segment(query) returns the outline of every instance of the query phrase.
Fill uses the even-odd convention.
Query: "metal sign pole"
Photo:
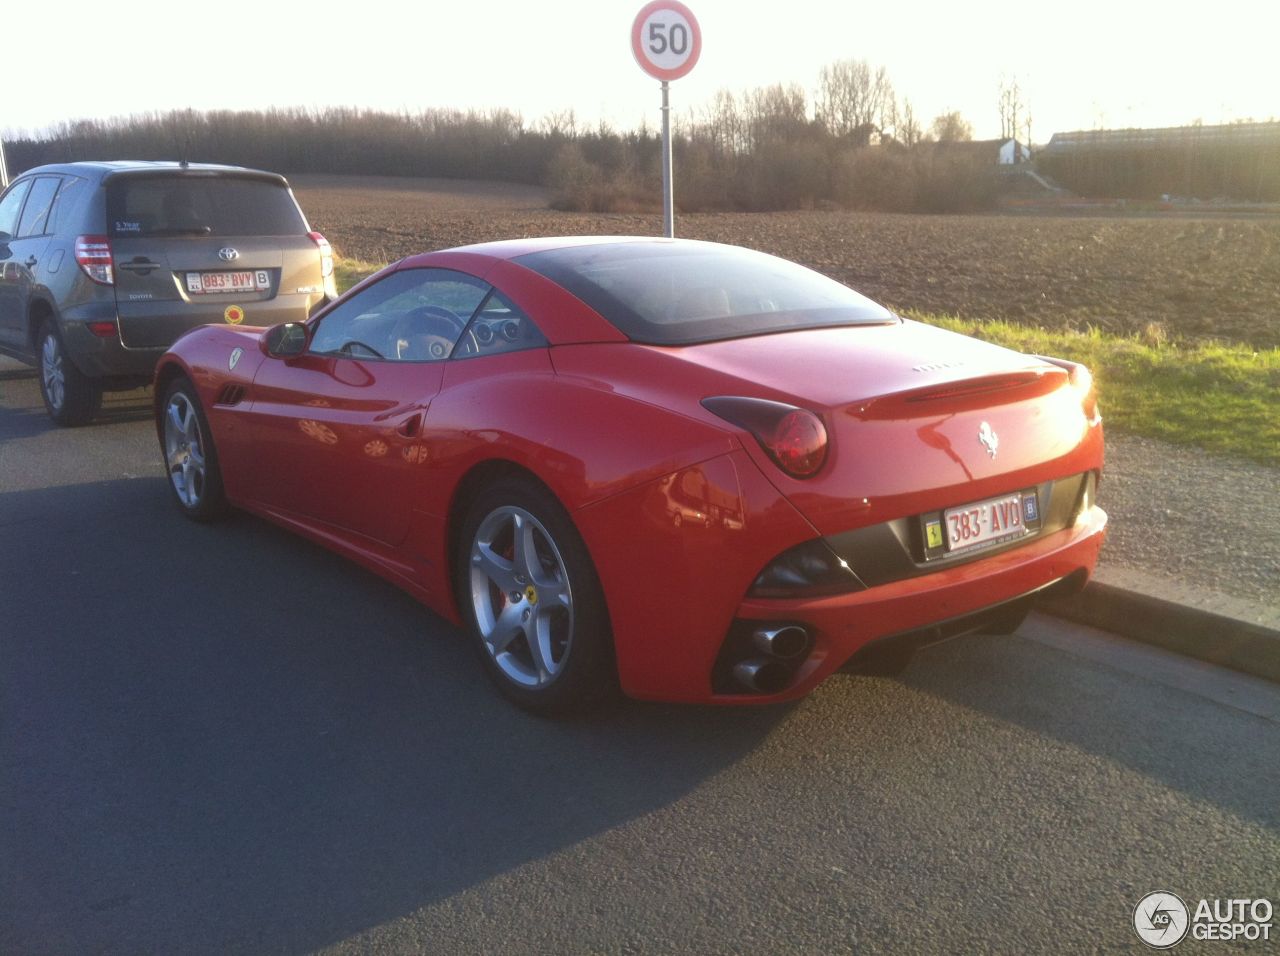
[[[662,100],[661,110],[662,116],[662,162],[663,190],[664,236],[668,238],[674,238],[674,219],[672,151],[670,124],[669,83],[665,80],[661,82]]]
[[[636,61],[644,71],[661,82],[663,210],[664,220],[663,234],[667,238],[674,238],[673,166],[669,93],[669,81],[681,78],[691,70],[698,60],[701,52],[701,33],[696,18],[680,0],[651,0],[640,11],[633,22],[631,32],[631,45]]]

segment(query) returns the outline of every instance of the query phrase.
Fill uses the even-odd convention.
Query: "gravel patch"
[[[1130,568],[1246,599],[1270,608],[1280,607],[1280,469],[1231,458],[1215,456],[1201,450],[1111,431],[1107,435],[1107,461],[1098,501],[1110,516],[1109,533],[1102,560],[1104,565]]]

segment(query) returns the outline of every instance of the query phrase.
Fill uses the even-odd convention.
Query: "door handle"
[[[415,436],[418,432],[422,417],[420,412],[410,416],[398,424],[395,430],[400,435],[404,437],[411,438]]]
[[[30,256],[24,263],[27,269],[33,269],[37,263],[37,260],[35,256]]]

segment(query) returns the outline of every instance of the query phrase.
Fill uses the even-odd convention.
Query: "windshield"
[[[698,242],[622,242],[568,247],[517,257],[518,263],[558,283],[593,308],[635,342],[660,345],[683,345],[784,331],[846,325],[879,324],[897,321],[889,311],[834,280],[789,261],[738,247]]]
[[[233,176],[168,175],[119,177],[110,181],[107,194],[108,232],[114,238],[145,236],[294,236],[306,233],[304,221],[289,190],[281,184]]]

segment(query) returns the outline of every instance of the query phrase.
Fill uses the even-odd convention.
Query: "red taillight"
[[[112,251],[109,238],[101,235],[82,235],[75,240],[74,254],[77,262],[86,275],[95,282],[105,285],[113,285]]]
[[[321,254],[322,270],[322,277],[327,278],[334,273],[334,262],[332,248],[329,243],[321,233],[312,231],[308,234],[310,239],[316,244]]]
[[[711,397],[703,400],[702,404],[716,415],[751,432],[765,452],[789,476],[806,479],[817,473],[824,463],[828,446],[828,435],[821,418],[813,412],[784,403],[744,397]]]
[[[113,321],[96,321],[87,323],[87,327],[90,332],[96,336],[105,338],[114,336],[116,333],[116,323]]]

